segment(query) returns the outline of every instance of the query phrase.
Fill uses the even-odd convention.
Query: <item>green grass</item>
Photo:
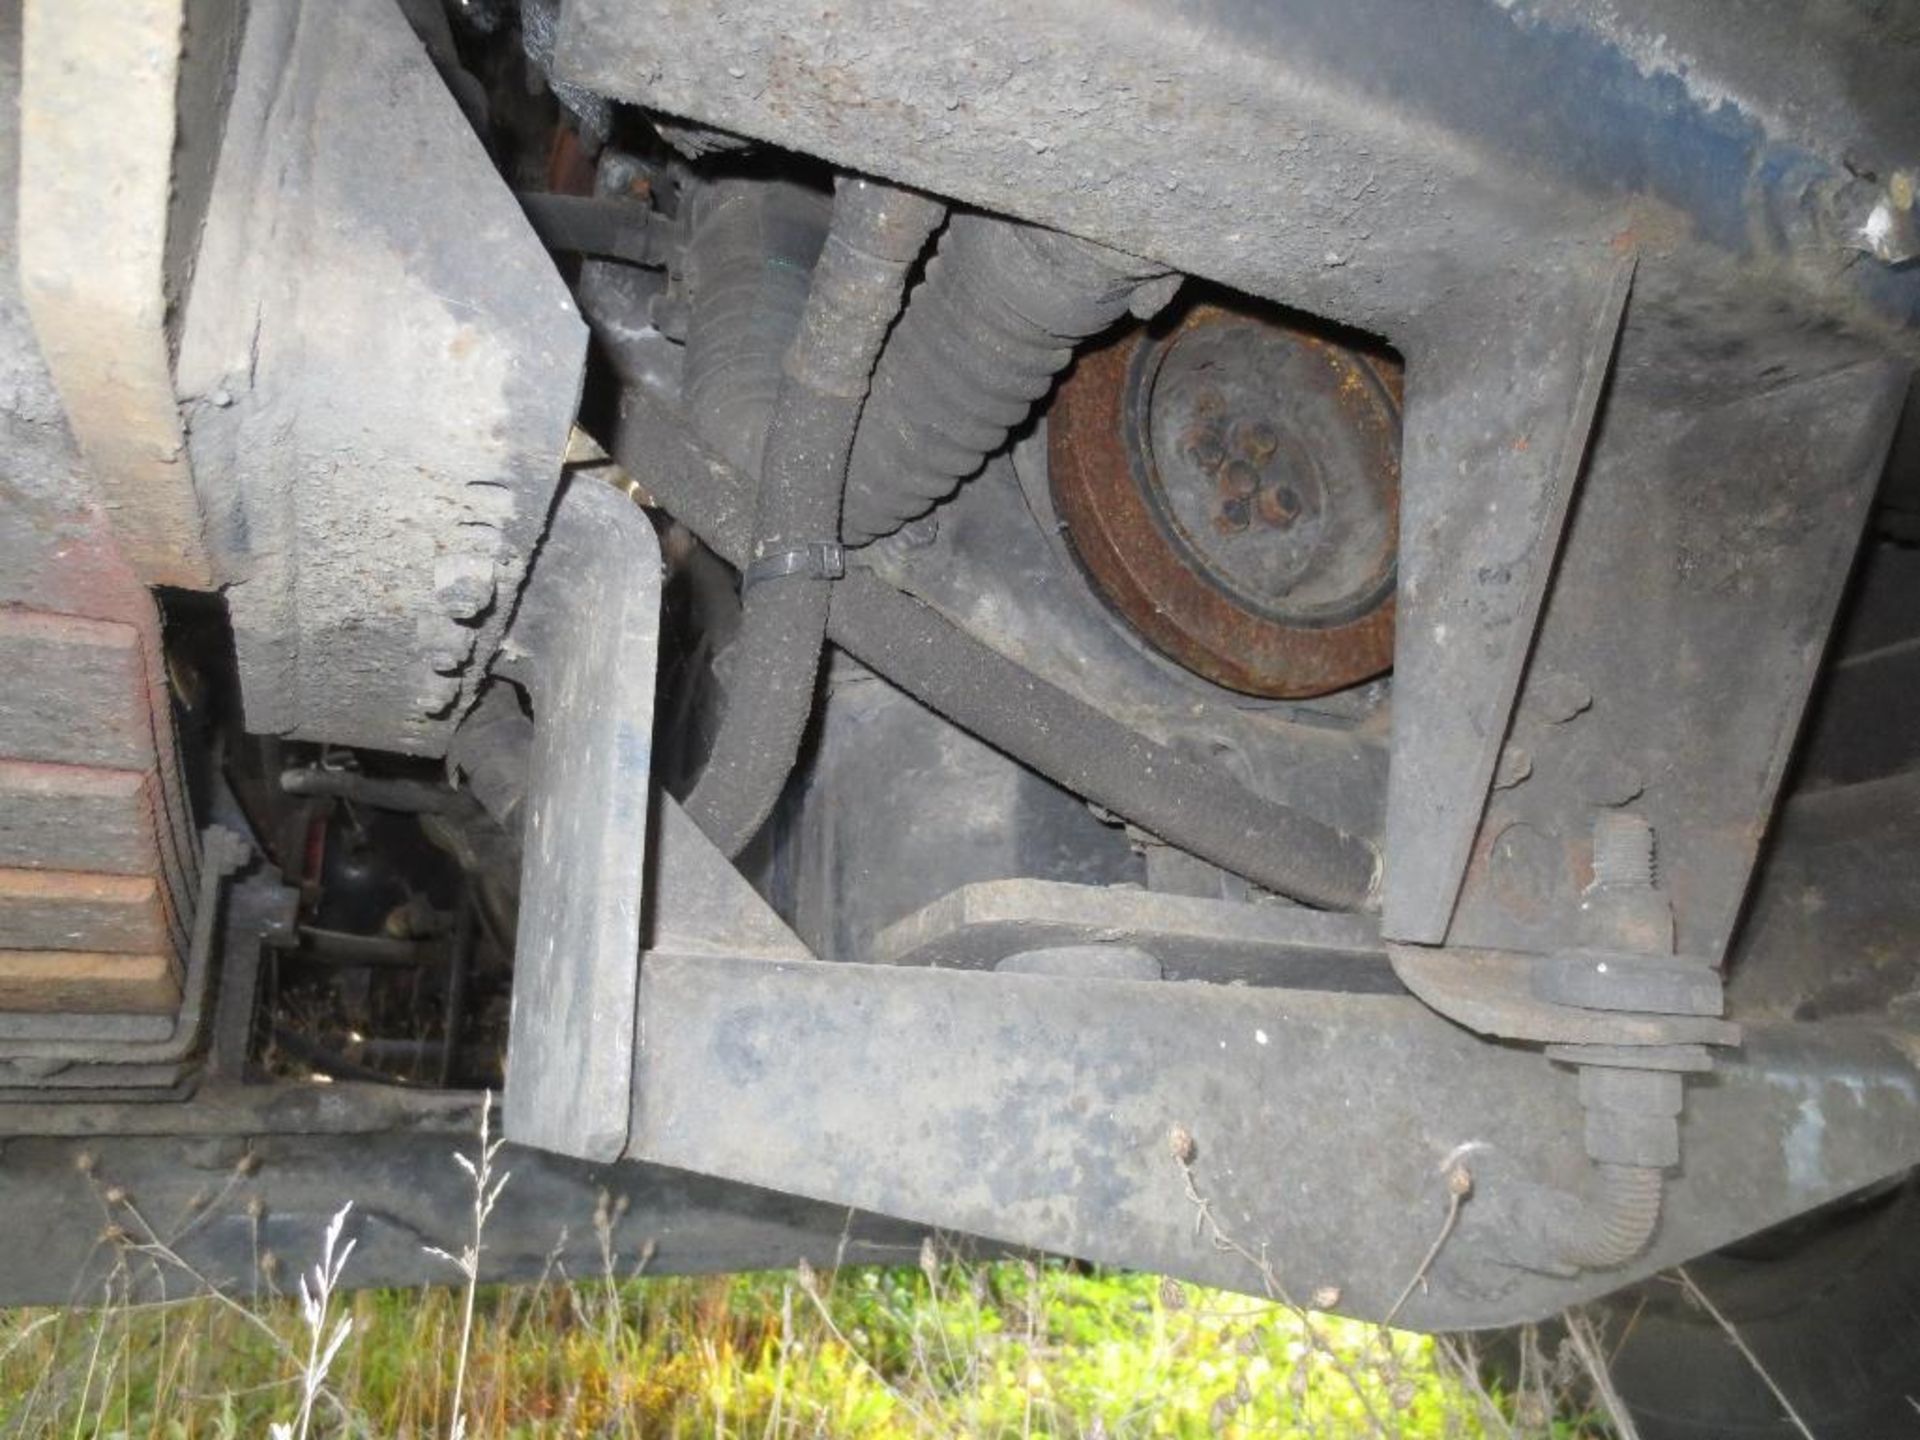
[[[1087,1273],[1068,1267],[942,1263],[930,1254],[921,1269],[594,1281],[479,1290],[463,1404],[470,1437],[544,1434],[701,1437],[1154,1436],[1459,1436],[1599,1433],[1568,1424],[1516,1426],[1426,1340],[1131,1274]],[[162,1304],[0,1313],[0,1427],[17,1436],[264,1436],[297,1412],[308,1331],[296,1300],[249,1309],[204,1296]],[[333,1302],[353,1323],[314,1410],[313,1435],[448,1436],[463,1293],[437,1289],[344,1294]]]
[[[1576,1377],[1523,1343],[1520,1397],[1506,1405],[1481,1386],[1472,1359],[1453,1344],[1146,1276],[1051,1263],[968,1264],[925,1243],[916,1268],[754,1274],[688,1279],[619,1273],[610,1246],[612,1215],[595,1215],[603,1258],[598,1276],[571,1278],[554,1270],[535,1285],[334,1292],[354,1279],[344,1208],[326,1230],[320,1263],[288,1294],[245,1302],[209,1292],[157,1303],[132,1298],[177,1289],[185,1265],[121,1194],[106,1189],[102,1204],[129,1219],[101,1236],[116,1262],[94,1308],[0,1310],[0,1437],[152,1437],[446,1436],[453,1440],[540,1434],[800,1440],[933,1440],[946,1437],[1363,1437],[1600,1436],[1598,1426],[1553,1417]],[[454,1157],[473,1181],[472,1236],[458,1255],[434,1250],[453,1278],[471,1276],[493,1202],[506,1183],[483,1100],[474,1154]]]

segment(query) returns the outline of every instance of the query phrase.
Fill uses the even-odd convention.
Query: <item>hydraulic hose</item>
[[[863,662],[956,725],[1161,839],[1274,891],[1328,909],[1358,909],[1369,903],[1376,882],[1377,854],[1367,840],[1254,794],[1220,768],[1179,755],[1034,675],[948,623],[928,607],[863,571],[834,583],[827,634]],[[732,565],[745,566],[753,544],[748,481],[700,443],[683,419],[643,388],[627,389],[611,451],[665,508]]]
[[[1355,910],[1369,901],[1377,855],[1370,843],[1287,807],[1263,800],[1227,774],[1156,743],[960,632],[931,609],[864,570],[851,573],[834,599],[831,633],[837,644],[947,719],[1154,836],[1279,893],[1321,908]]]
[[[809,281],[830,222],[832,199],[819,189],[784,180],[726,179],[694,191],[691,238],[685,250],[684,281],[689,300],[683,392],[686,415],[702,438],[744,475],[759,476],[770,418],[782,380],[783,362],[808,301]]]
[[[882,537],[930,510],[982,467],[1070,361],[1076,343],[1109,327],[1130,310],[1145,315],[1169,298],[1179,279],[1157,265],[1091,242],[1018,222],[966,213],[950,220],[880,359],[849,467],[842,533],[850,545]]]
[[[843,177],[836,185],[831,224],[812,276],[797,332],[788,348],[766,432],[752,546],[743,559],[743,612],[731,659],[735,681],[707,765],[684,803],[691,818],[730,856],[744,848],[769,815],[792,769],[813,700],[833,578],[845,471],[876,357],[899,310],[909,269],[944,216],[944,206],[928,198],[863,179]]]
[[[1570,1225],[1560,1244],[1564,1260],[1583,1269],[1609,1269],[1625,1265],[1644,1251],[1656,1230],[1662,1206],[1664,1172],[1654,1167],[1602,1163],[1596,1166],[1600,1193]]]

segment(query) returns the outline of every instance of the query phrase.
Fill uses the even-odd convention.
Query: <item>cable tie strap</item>
[[[755,559],[743,573],[741,591],[743,596],[757,584],[797,574],[821,580],[836,580],[846,575],[845,548],[839,541],[812,542],[775,551]]]

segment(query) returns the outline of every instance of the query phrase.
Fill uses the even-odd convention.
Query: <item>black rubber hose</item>
[[[753,562],[776,562],[837,538],[847,461],[876,357],[900,306],[909,270],[944,215],[944,207],[931,199],[863,179],[843,178],[836,187],[831,226],[812,276],[799,327],[789,347],[766,434],[753,543],[744,575],[741,625],[730,655],[734,683],[707,765],[684,803],[689,814],[724,852],[737,855],[766,821],[792,769],[812,705],[833,581],[810,567],[755,576]]]
[[[765,439],[782,377],[782,364],[807,302],[810,277],[828,229],[833,202],[825,191],[787,181],[726,179],[696,190],[683,274],[689,306],[683,387],[686,415],[704,440],[747,476],[760,475]]]
[[[1664,1171],[1652,1167],[1603,1163],[1597,1165],[1599,1196],[1579,1213],[1560,1243],[1564,1260],[1583,1269],[1615,1269],[1628,1263],[1644,1251],[1656,1230],[1662,1207]]]
[[[1373,889],[1376,853],[1369,843],[1290,808],[1262,800],[1225,773],[1157,744],[965,635],[926,606],[864,570],[851,572],[835,594],[830,634],[837,644],[944,717],[1078,794],[1169,843],[1272,890],[1321,908],[1349,910],[1363,907]]]
[[[929,511],[973,474],[1047,392],[1080,341],[1107,328],[1131,309],[1146,314],[1170,296],[1177,279],[1156,265],[1087,241],[1005,219],[965,213],[951,219],[880,359],[849,467],[842,533],[849,544],[866,543]]]
[[[1358,909],[1369,903],[1376,883],[1377,852],[1366,840],[1254,794],[1225,772],[1167,749],[1036,676],[957,629],[926,606],[861,570],[834,584],[827,634],[861,661],[961,728],[1167,842],[1291,898],[1330,909]],[[736,568],[744,564],[752,543],[748,482],[703,446],[668,405],[642,389],[627,389],[611,451],[665,508]]]

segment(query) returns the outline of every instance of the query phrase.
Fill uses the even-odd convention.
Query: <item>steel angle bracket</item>
[[[1505,951],[1394,945],[1387,947],[1395,974],[1413,994],[1445,1018],[1487,1037],[1559,1045],[1600,1045],[1655,1048],[1682,1045],[1738,1045],[1741,1027],[1714,1014],[1633,1012],[1557,1000],[1541,994],[1541,968],[1555,966],[1566,958]],[[1662,956],[1649,961],[1677,971],[1689,968]]]
[[[595,1162],[618,1159],[627,1137],[637,996],[662,564],[656,536],[646,514],[627,497],[597,479],[579,475],[563,491],[507,639],[505,672],[529,689],[535,718],[504,1103],[504,1132],[513,1141]]]
[[[1386,815],[1383,932],[1389,939],[1430,944],[1444,940],[1533,639],[1635,274],[1633,256],[1579,256],[1554,273],[1531,277],[1504,305],[1480,296],[1458,323],[1428,323],[1429,342],[1409,355],[1404,433],[1393,739]]]
[[[816,957],[670,795],[657,795],[646,882],[648,901],[643,927],[642,982],[649,971],[689,962],[696,968],[742,961],[772,962],[813,961]],[[644,1159],[647,1142],[644,1123],[650,1049],[665,1042],[659,1028],[677,1023],[670,1014],[662,1022],[644,1001],[636,1009],[634,1027],[625,1034],[631,1039],[630,1128],[622,1158]]]
[[[1644,330],[1627,325],[1605,407],[1542,608],[1500,756],[1501,777],[1480,806],[1464,879],[1453,898],[1445,943],[1469,949],[1560,950],[1581,933],[1598,816],[1627,808],[1654,835],[1657,880],[1671,898],[1674,953],[1716,966],[1727,955],[1910,381],[1905,366],[1862,352],[1840,366],[1810,362],[1684,386],[1684,374],[1650,362]]]

